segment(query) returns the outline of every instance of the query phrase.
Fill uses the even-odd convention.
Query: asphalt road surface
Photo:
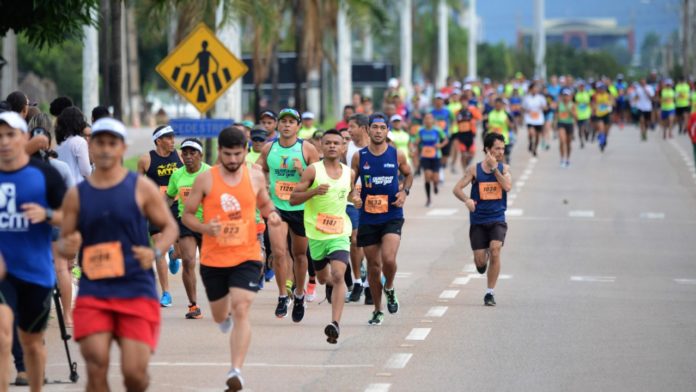
[[[458,176],[450,175],[430,208],[425,208],[422,180],[417,178],[407,205],[396,286],[401,305],[398,315],[386,315],[383,326],[367,326],[372,307],[353,303],[346,306],[338,345],[329,345],[322,330],[330,318],[330,304],[310,303],[302,323],[275,319],[276,289],[272,281],[260,292],[252,308],[253,340],[243,373],[248,391],[692,391],[696,389],[696,228],[696,176],[690,142],[682,134],[672,141],[661,141],[658,132],[651,132],[649,142],[640,143],[637,128],[613,129],[605,154],[594,143],[581,150],[575,142],[570,168],[560,168],[556,141],[534,161],[528,157],[524,135],[512,155],[513,188],[508,205],[509,230],[502,256],[502,274],[496,292],[497,307],[483,307],[482,300],[486,283],[473,269],[466,209],[450,192]],[[197,287],[204,316],[203,320],[184,320],[186,299],[179,275],[170,278],[175,306],[163,310],[162,334],[150,367],[152,391],[222,391],[229,364],[228,336],[221,334],[212,321],[200,279]],[[52,380],[67,380],[68,370],[56,323],[53,319],[47,333],[48,356],[47,377]],[[77,384],[48,385],[47,391],[83,390],[87,376],[76,345],[71,343],[71,353],[78,359],[80,379]],[[114,348],[109,380],[113,390],[122,390],[118,353]]]

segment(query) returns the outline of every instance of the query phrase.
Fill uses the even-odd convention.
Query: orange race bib
[[[100,243],[84,247],[82,255],[82,272],[91,280],[96,280],[121,277],[125,275],[125,266],[121,243],[117,240],[112,242]]]
[[[436,158],[437,154],[437,148],[433,146],[423,146],[421,152],[421,156],[424,158]]]
[[[536,111],[533,111],[529,113],[529,115],[532,120],[536,120],[540,119],[541,115],[541,113]]]
[[[387,213],[388,211],[388,195],[367,195],[365,202],[365,206],[364,207],[366,212],[374,214]]]
[[[179,190],[179,199],[180,199],[185,203],[191,192],[192,187],[180,187]]]
[[[344,221],[343,217],[320,213],[319,213],[317,217],[316,228],[320,231],[327,234],[342,234],[344,227]]]
[[[248,236],[248,225],[246,220],[229,220],[220,222],[221,226],[221,230],[217,237],[217,243],[221,246],[239,246],[246,243]]]
[[[446,128],[447,124],[445,120],[439,120],[437,123],[440,128],[444,131]]]
[[[481,200],[498,200],[502,199],[502,189],[501,185],[497,182],[479,182],[479,192]]]
[[[420,125],[416,124],[412,124],[410,128],[410,134],[413,135],[417,134],[420,128]]]
[[[502,129],[503,131],[502,127],[493,127],[492,126],[491,131],[495,133],[502,134]]]
[[[570,113],[568,112],[559,112],[559,119],[565,120],[569,118],[570,117]]]
[[[282,200],[286,201],[290,199],[290,196],[294,189],[297,184],[298,183],[283,181],[276,181],[275,186],[275,192],[277,197]]]

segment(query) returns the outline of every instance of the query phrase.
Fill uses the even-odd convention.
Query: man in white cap
[[[309,141],[317,130],[313,123],[315,118],[312,112],[307,111],[302,114],[302,124],[298,132],[298,138]]]
[[[43,384],[46,353],[42,338],[47,325],[52,293],[56,280],[51,247],[52,225],[59,225],[62,219],[60,208],[66,189],[60,175],[49,163],[31,159],[25,149],[29,139],[27,123],[17,112],[7,111],[0,114],[0,222],[0,252],[6,261],[6,276],[0,283],[0,390],[9,385],[9,356],[12,344],[13,319],[17,317],[19,340],[24,351],[30,388],[38,391]]]

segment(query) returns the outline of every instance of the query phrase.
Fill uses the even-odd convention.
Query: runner
[[[94,157],[95,169],[91,176],[68,192],[63,205],[65,215],[61,228],[61,237],[58,247],[66,258],[74,257],[79,250],[79,259],[82,270],[74,313],[74,338],[79,342],[82,355],[86,363],[88,378],[86,391],[108,390],[108,371],[110,360],[111,342],[116,341],[120,348],[120,364],[125,389],[129,391],[145,391],[150,383],[147,370],[150,357],[156,348],[160,329],[160,310],[153,268],[154,261],[161,258],[176,238],[178,229],[166,203],[156,185],[149,180],[129,171],[121,165],[126,148],[126,130],[123,124],[111,118],[97,120],[93,126],[90,147]],[[151,248],[147,232],[148,220],[161,229],[161,233]]]
[[[575,94],[574,100],[575,102],[575,115],[577,120],[580,145],[583,149],[585,142],[589,140],[590,129],[589,129],[592,112],[591,105],[591,94],[586,89],[585,81],[579,80],[577,87],[578,90]]]
[[[426,113],[423,126],[419,131],[416,143],[419,147],[420,153],[420,161],[421,167],[424,171],[424,178],[426,197],[426,202],[425,206],[429,207],[431,203],[431,186],[435,194],[438,194],[439,171],[441,162],[441,152],[443,147],[447,145],[449,141],[444,131],[440,128],[435,126],[433,113]]]
[[[271,110],[267,110],[261,113],[259,121],[268,133],[267,137],[267,141],[273,141],[278,136],[276,131],[277,127],[277,121],[278,123],[277,115]]]
[[[297,135],[301,122],[300,114],[295,110],[288,108],[279,112],[279,138],[265,146],[257,162],[268,175],[270,186],[270,195],[274,205],[278,209],[283,222],[278,227],[268,227],[274,261],[273,266],[279,291],[278,304],[275,311],[276,317],[283,318],[287,316],[289,300],[286,288],[286,279],[292,277],[290,267],[292,262],[295,281],[294,300],[292,318],[295,323],[303,320],[305,308],[304,304],[305,282],[308,268],[307,249],[307,240],[304,227],[304,204],[294,206],[289,203],[290,195],[307,166],[319,160],[319,154],[312,144],[303,142]],[[292,258],[289,257],[287,238],[290,230]]]
[[[314,114],[308,111],[303,113],[302,114],[302,125],[298,132],[298,136],[300,139],[309,140],[313,137],[314,133],[318,130],[316,126],[314,126]]]
[[[642,78],[639,83],[635,85],[635,91],[633,99],[634,105],[638,111],[639,117],[639,122],[641,138],[642,141],[647,141],[647,131],[648,127],[651,123],[652,111],[652,102],[655,92],[651,86],[647,84],[646,80]]]
[[[61,223],[62,214],[59,210],[66,189],[59,173],[48,163],[30,158],[25,149],[29,139],[27,124],[17,112],[7,111],[0,113],[0,216],[2,220],[0,227],[0,252],[7,262],[4,280],[0,279],[0,367],[0,390],[5,390],[9,384],[9,355],[12,346],[13,318],[17,320],[19,341],[23,350],[31,391],[40,391],[43,384],[46,354],[43,338],[48,321],[52,294],[57,279],[52,259],[51,239],[52,227]]]
[[[382,273],[386,279],[384,290],[387,300],[387,307],[390,313],[398,313],[399,305],[394,288],[394,280],[397,268],[396,260],[403,223],[403,205],[409,193],[413,180],[412,173],[405,156],[395,148],[387,144],[388,118],[383,113],[375,113],[369,117],[368,135],[370,140],[368,147],[362,149],[353,156],[352,169],[361,180],[363,186],[360,193],[361,210],[357,241],[357,245],[364,248],[368,264],[368,277],[375,309],[369,322],[370,325],[380,325],[385,317],[382,311]],[[403,182],[399,184],[399,174],[403,175]]]
[[[687,126],[687,131],[692,143],[693,152],[694,156],[694,164],[696,164],[696,111],[695,111],[691,113]]]
[[[208,170],[210,166],[202,161],[203,157],[203,145],[197,138],[186,138],[181,145],[181,154],[184,164],[171,175],[166,193],[169,205],[173,205],[177,197],[179,201],[178,206],[177,220],[179,227],[179,245],[183,267],[182,278],[189,303],[188,310],[185,315],[185,319],[199,319],[203,317],[200,308],[197,304],[197,295],[195,269],[196,263],[196,251],[201,249],[201,234],[193,230],[183,223],[182,219],[184,211],[184,206],[197,176]],[[200,221],[203,217],[202,206],[199,206],[197,215]]]
[[[390,117],[391,129],[389,135],[389,139],[392,141],[394,146],[399,150],[404,153],[407,158],[409,165],[411,165],[410,152],[410,135],[405,129],[403,119],[401,115],[397,114]]]
[[[661,113],[660,117],[663,130],[663,139],[672,138],[672,130],[675,121],[676,109],[674,98],[675,98],[675,92],[673,88],[673,83],[671,79],[665,79],[659,91]]]
[[[571,144],[573,137],[573,131],[575,119],[575,108],[572,99],[572,90],[565,88],[561,92],[561,99],[558,105],[558,121],[559,137],[560,155],[561,161],[560,165],[563,169],[569,167],[570,163],[569,159],[571,151]]]
[[[511,133],[515,126],[513,117],[505,110],[504,100],[500,97],[495,99],[495,107],[488,115],[488,120],[489,132],[494,132],[503,135],[505,142],[505,149],[504,154],[506,163],[509,163],[512,147],[511,137],[512,133]]]
[[[303,173],[300,181],[294,189],[290,198],[291,205],[305,204],[304,224],[309,242],[309,247],[318,282],[326,285],[327,297],[331,297],[332,312],[331,321],[324,329],[328,343],[336,344],[340,333],[340,323],[346,291],[344,276],[350,261],[350,237],[352,227],[346,211],[348,198],[352,193],[355,176],[351,169],[340,161],[343,148],[343,141],[339,131],[329,130],[322,137],[322,147],[324,159],[309,166]]]
[[[452,121],[452,115],[448,109],[444,106],[446,97],[444,94],[439,93],[434,97],[433,109],[429,112],[434,116],[435,125],[441,129],[448,138],[450,134],[450,125]],[[440,155],[439,176],[439,181],[444,183],[444,174],[450,153],[450,147],[448,143],[442,150]],[[426,168],[421,164],[422,168]]]
[[[260,126],[256,126],[250,133],[251,147],[245,157],[246,162],[255,164],[258,160],[258,159],[267,140],[268,136],[268,132],[264,127]]]
[[[255,216],[257,208],[268,221],[270,228],[278,228],[281,223],[279,214],[269,199],[264,174],[256,167],[250,167],[244,163],[248,143],[243,133],[231,127],[222,130],[218,137],[218,151],[219,163],[197,177],[185,206],[182,222],[192,230],[204,234],[202,239],[200,275],[206,290],[213,318],[223,333],[232,332],[230,336],[231,368],[227,375],[227,391],[239,391],[245,386],[240,372],[251,341],[251,327],[249,317],[249,310],[259,288],[258,283],[262,273],[262,252],[260,242],[257,237]],[[202,204],[203,219],[198,215]],[[281,124],[284,117],[281,111]]]
[[[152,140],[155,145],[155,149],[150,151],[139,158],[137,165],[137,171],[155,182],[163,196],[166,195],[168,184],[172,173],[183,165],[179,155],[175,148],[174,131],[169,125],[163,125],[156,128],[153,133]],[[172,298],[169,292],[169,287],[167,267],[172,274],[178,273],[181,261],[175,255],[174,248],[169,249],[169,263],[164,258],[156,260],[157,275],[162,292],[159,304],[163,307],[170,307],[172,303]],[[160,228],[148,223],[149,234],[155,242],[160,234]],[[177,216],[178,203],[176,200],[171,208],[173,216]]]
[[[453,191],[454,195],[464,203],[470,212],[470,228],[469,235],[475,263],[478,272],[482,274],[488,269],[487,279],[488,283],[483,303],[487,306],[495,306],[494,290],[500,271],[500,263],[501,249],[504,243],[507,230],[507,225],[505,221],[505,213],[507,202],[507,194],[511,188],[512,181],[509,166],[502,163],[505,143],[502,135],[495,133],[489,133],[484,140],[484,151],[486,158],[474,166],[469,167],[462,179],[458,181]],[[467,198],[463,189],[471,183],[471,195]]]
[[[597,90],[592,97],[592,106],[594,127],[597,129],[597,139],[600,147],[600,151],[604,152],[608,141],[608,136],[611,125],[611,116],[614,98],[608,93],[606,85],[599,81],[596,86]]]
[[[482,120],[483,117],[480,110],[474,105],[470,105],[471,93],[471,89],[465,89],[460,99],[461,105],[461,109],[455,113],[455,122],[457,125],[458,132],[453,134],[452,138],[458,141],[458,149],[461,154],[461,158],[460,163],[464,171],[475,154],[476,148],[475,143],[476,125],[477,121]]]
[[[360,212],[353,203],[349,201],[346,208],[346,212],[350,219],[352,229],[350,239],[350,248],[351,268],[353,276],[353,283],[351,292],[349,298],[351,302],[358,302],[363,291],[365,296],[364,301],[365,305],[374,305],[368,280],[362,280],[361,273],[364,256],[363,248],[357,245],[357,240]],[[369,124],[369,120],[366,114],[355,114],[349,119],[348,126],[351,136],[351,140],[348,144],[346,156],[346,163],[348,167],[352,167],[353,159],[358,151],[368,146],[369,142],[369,137],[367,131]],[[359,190],[361,186],[360,178],[357,178],[355,188]]]
[[[529,151],[535,158],[537,155],[537,150],[542,133],[545,119],[543,114],[547,107],[546,104],[546,99],[543,95],[539,93],[539,84],[535,82],[530,85],[528,94],[524,98],[522,105],[524,113],[524,120],[527,126],[529,134]]]
[[[686,133],[686,125],[689,118],[690,104],[689,100],[691,93],[690,87],[686,80],[683,76],[680,76],[674,89],[676,96],[676,119],[678,126],[678,134]]]

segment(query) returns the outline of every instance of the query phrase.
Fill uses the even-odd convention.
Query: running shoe
[[[315,300],[316,296],[316,283],[312,283],[310,282],[307,284],[306,297],[307,302],[312,302]]]
[[[332,300],[333,286],[328,284],[326,286],[326,299],[330,305],[332,302]]]
[[[170,293],[165,291],[162,295],[160,301],[161,308],[162,307],[168,307],[172,306],[172,298],[170,294]]]
[[[293,322],[297,323],[301,322],[303,318],[305,313],[305,309],[304,296],[301,298],[296,297],[295,295],[294,300],[292,314],[292,318]]]
[[[75,280],[79,280],[81,277],[81,273],[82,275],[81,268],[78,266],[80,265],[74,265],[71,271],[72,275]]]
[[[374,311],[373,310],[372,317],[368,322],[369,325],[381,325],[384,319],[384,316],[383,312],[379,311]]]
[[[484,305],[487,306],[495,306],[496,304],[493,294],[489,293],[486,293],[484,297]]]
[[[350,294],[350,302],[359,302],[363,289],[362,285],[359,283],[354,283],[352,290]]]
[[[266,282],[269,282],[275,275],[273,270],[269,268],[267,268],[264,273],[264,278]]]
[[[276,317],[281,318],[283,318],[287,316],[288,310],[289,301],[290,301],[289,297],[278,297],[278,304],[276,308],[275,313]]]
[[[325,327],[324,331],[327,337],[327,342],[331,344],[336,344],[337,342],[338,336],[339,338],[340,329],[337,322],[333,320],[333,322],[329,324]]]
[[[227,375],[227,379],[226,384],[227,388],[224,392],[236,392],[242,390],[244,383],[240,373],[240,370],[236,369],[232,369]]]
[[[228,315],[228,317],[222,322],[218,324],[219,329],[223,334],[227,334],[233,327],[233,323],[232,319],[230,315]]]
[[[399,303],[394,288],[390,289],[385,288],[384,291],[386,296],[387,302],[387,308],[389,312],[389,313],[394,314],[398,312],[399,308]]]
[[[188,309],[188,313],[185,315],[186,319],[200,319],[203,317],[201,311],[200,307],[197,305],[189,305]]]
[[[374,305],[374,302],[371,291],[369,287],[365,287],[365,292],[364,290],[365,295],[364,304],[367,305]]]
[[[174,247],[172,245],[168,251],[169,261],[168,265],[170,273],[174,275],[179,271],[181,263],[181,259],[177,259],[173,258],[174,251]]]

